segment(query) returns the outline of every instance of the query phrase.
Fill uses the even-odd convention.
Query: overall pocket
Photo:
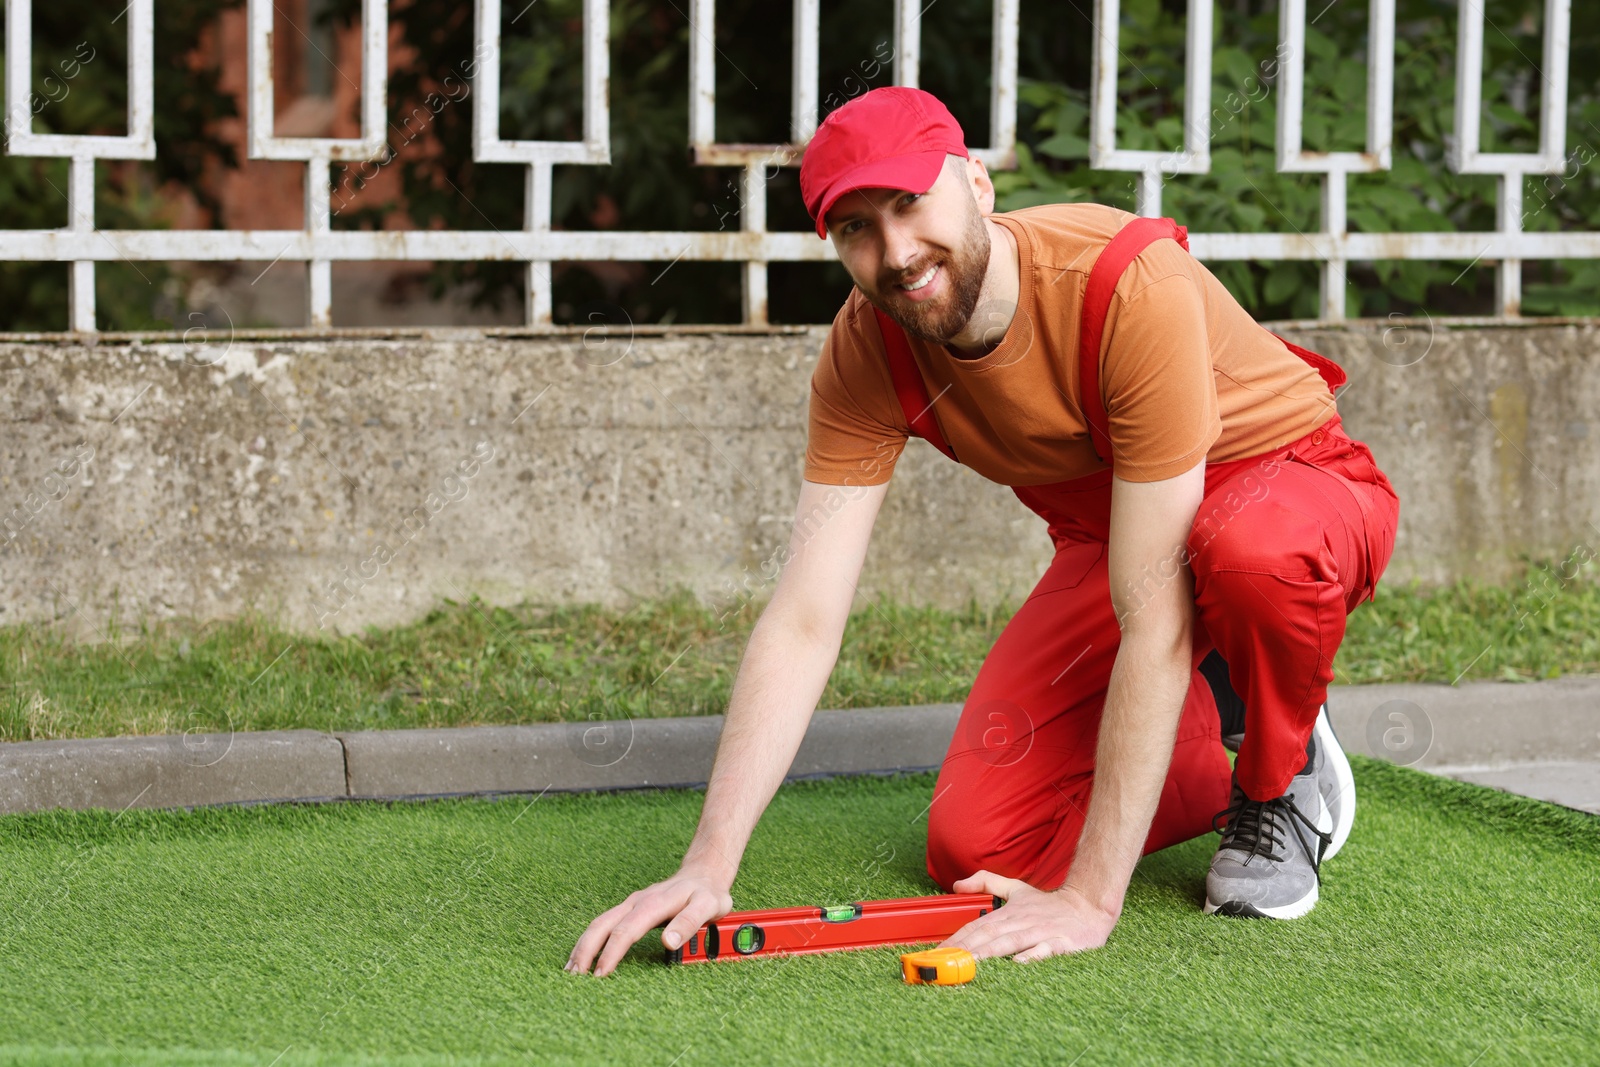
[[[1336,422],[1319,447],[1308,448],[1290,457],[1293,461],[1317,469],[1334,478],[1356,503],[1362,519],[1361,539],[1366,561],[1366,580],[1363,584],[1357,602],[1373,599],[1378,581],[1391,559],[1397,534],[1398,498],[1387,478],[1377,467],[1371,451],[1364,443],[1349,437]]]
[[[1066,545],[1057,551],[1050,565],[1026,600],[1031,601],[1043,595],[1064,591],[1078,587],[1103,560],[1107,546],[1098,542],[1081,542]]]

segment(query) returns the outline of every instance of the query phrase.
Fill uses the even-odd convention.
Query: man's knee
[[[984,869],[997,870],[997,864],[1008,865],[1008,853],[1014,851],[1020,838],[1019,829],[1000,809],[995,783],[985,779],[994,772],[980,760],[957,758],[947,763],[936,786],[935,798],[929,809],[927,863],[929,875],[947,891],[957,881]]]
[[[928,874],[947,894],[954,882],[979,869],[971,864],[981,858],[982,849],[978,839],[979,824],[971,816],[971,806],[963,803],[954,784],[940,783],[935,788],[933,803],[928,810]]]
[[[931,878],[944,889],[950,890],[954,883],[981,870],[1024,879],[1031,875],[1060,829],[1060,820],[1052,805],[1046,805],[1020,825],[991,804],[984,805],[972,793],[962,797],[960,789],[950,788],[940,793],[930,809],[926,867]]]
[[[979,870],[986,869],[993,854],[993,843],[983,839],[983,827],[981,822],[949,806],[941,813],[936,802],[930,813],[926,864],[929,875],[943,890],[950,891],[955,881],[969,876]]]

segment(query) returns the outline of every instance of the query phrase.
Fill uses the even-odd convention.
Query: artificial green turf
[[[57,812],[0,819],[0,859],[7,874],[0,919],[0,1061],[27,1064],[503,1064],[535,1062],[726,1063],[1353,1063],[1560,1064],[1592,1061],[1600,1037],[1600,819],[1373,761],[1354,759],[1361,807],[1347,849],[1325,867],[1322,903],[1306,918],[1286,924],[1201,916],[1204,870],[1216,838],[1195,839],[1142,862],[1122,920],[1105,950],[1025,966],[989,959],[965,988],[904,987],[893,950],[666,968],[654,934],[608,979],[567,975],[560,968],[587,919],[637,886],[670,873],[692,830],[701,794],[670,792],[154,812]],[[931,775],[811,782],[782,788],[752,841],[734,897],[737,908],[827,903],[932,891],[921,864]]]

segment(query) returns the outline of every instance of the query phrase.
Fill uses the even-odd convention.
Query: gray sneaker
[[[1353,826],[1356,806],[1356,790],[1351,767],[1334,733],[1325,702],[1320,708],[1313,734],[1314,751],[1322,757],[1318,770],[1320,791],[1333,819],[1333,837],[1322,859],[1331,858],[1342,848]],[[1226,749],[1238,753],[1244,733],[1222,735],[1221,742]]]
[[[1356,809],[1356,791],[1351,767],[1333,731],[1326,703],[1320,709],[1313,733],[1313,769],[1317,774],[1320,792],[1332,820],[1332,835],[1322,857],[1324,861],[1334,856],[1347,840],[1353,826]]]
[[[1320,789],[1323,772],[1328,770],[1327,746],[1317,741],[1310,770],[1294,777],[1284,795],[1267,801],[1251,801],[1234,779],[1230,806],[1214,817],[1214,828],[1222,832],[1222,841],[1212,861],[1206,881],[1205,914],[1292,919],[1308,913],[1318,901],[1319,867],[1333,835],[1334,819]]]

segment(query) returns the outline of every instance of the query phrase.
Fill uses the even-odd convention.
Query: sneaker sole
[[[1332,838],[1321,858],[1325,862],[1340,850],[1348,838],[1353,827],[1356,810],[1356,792],[1352,769],[1344,752],[1332,730],[1330,718],[1325,705],[1319,712],[1314,728],[1318,744],[1322,747],[1333,768],[1340,801],[1340,815],[1332,829]],[[1327,803],[1325,798],[1324,803],[1326,811]]]
[[[1221,904],[1215,904],[1208,897],[1204,909],[1205,914],[1218,914],[1227,916],[1287,920],[1302,917],[1313,909],[1319,898],[1317,887],[1313,885],[1310,892],[1298,901],[1278,906],[1264,907],[1245,901],[1227,901]]]

